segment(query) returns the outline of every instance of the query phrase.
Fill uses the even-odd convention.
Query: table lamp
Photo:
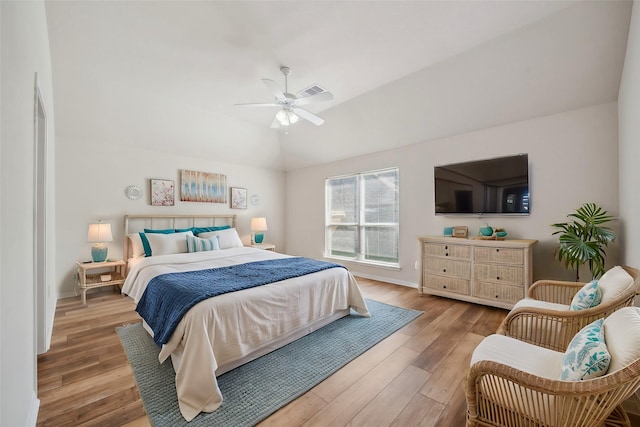
[[[104,262],[107,258],[108,248],[105,242],[109,242],[113,240],[110,224],[100,222],[95,224],[90,224],[88,232],[88,242],[95,243],[92,247],[91,252],[93,262]]]
[[[268,230],[267,224],[266,222],[266,218],[262,217],[251,218],[251,229],[254,233],[254,242],[258,244],[262,244],[264,237],[264,233],[261,232]]]

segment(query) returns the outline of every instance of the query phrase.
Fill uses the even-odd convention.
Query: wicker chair
[[[586,283],[546,280],[541,280],[534,283],[527,291],[527,298],[517,303],[503,321],[496,333],[508,336],[527,342],[561,352],[565,351],[570,341],[578,331],[595,320],[606,317],[618,309],[633,304],[640,281],[640,270],[626,266],[611,268],[600,280],[601,287],[607,286],[607,279],[617,274],[618,279],[623,268],[634,280],[628,279],[624,288],[608,294],[604,290],[602,302],[598,306],[582,310],[569,310],[572,298]]]
[[[630,426],[630,420],[620,404],[640,387],[640,307],[625,307],[604,320],[605,338],[611,354],[611,364],[607,373],[602,377],[580,381],[559,381],[564,352],[558,352],[497,334],[485,338],[474,351],[465,389],[468,408],[467,415],[467,427],[478,426],[526,427],[538,426],[571,427]]]

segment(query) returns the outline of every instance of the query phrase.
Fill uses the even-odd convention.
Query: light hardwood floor
[[[463,382],[472,351],[483,337],[494,332],[506,314],[504,310],[430,296],[419,297],[416,289],[358,278],[365,297],[403,307],[422,310],[424,314],[347,365],[313,389],[264,420],[259,426],[374,426],[464,426],[466,405],[463,390]],[[129,298],[105,290],[88,295],[88,306],[81,306],[79,298],[59,299],[55,317],[51,350],[38,358],[38,387],[41,404],[37,426],[150,426],[138,394],[133,376],[115,330],[117,326],[140,321]]]

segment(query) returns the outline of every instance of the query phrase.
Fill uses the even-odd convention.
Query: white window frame
[[[325,258],[337,259],[361,263],[390,268],[400,268],[400,250],[399,246],[400,238],[400,223],[399,219],[400,202],[399,187],[397,197],[398,223],[369,223],[365,222],[365,192],[364,187],[365,183],[364,176],[391,171],[395,171],[399,180],[399,168],[397,167],[383,169],[332,177],[325,179],[325,249],[324,254]],[[329,183],[333,180],[346,178],[357,177],[358,206],[357,222],[332,222],[332,211],[331,213]],[[396,262],[389,262],[378,260],[366,259],[365,255],[366,241],[366,234],[364,230],[367,227],[385,227],[396,228],[396,239],[398,243],[398,257]],[[358,245],[356,257],[352,257],[335,255],[331,253],[331,228],[337,226],[355,226],[357,230],[358,240]]]

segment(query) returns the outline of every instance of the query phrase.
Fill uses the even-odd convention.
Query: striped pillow
[[[199,238],[194,236],[186,235],[187,247],[188,253],[195,252],[209,251],[216,250],[220,250],[219,243],[217,236],[212,237],[208,239]]]

